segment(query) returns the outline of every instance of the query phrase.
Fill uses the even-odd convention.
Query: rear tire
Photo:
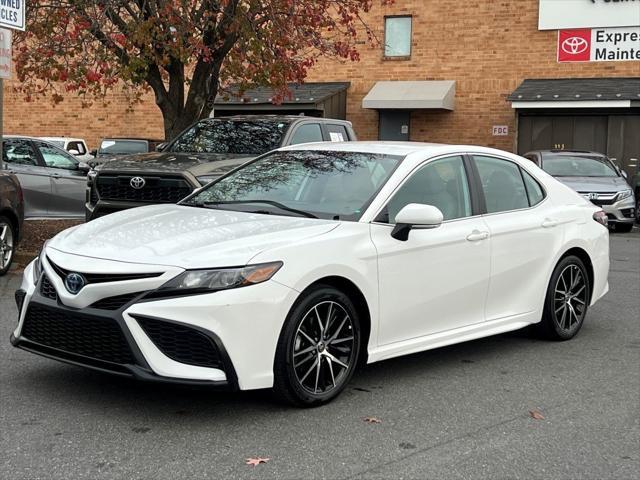
[[[17,239],[15,229],[11,221],[6,216],[0,216],[0,276],[4,275],[10,268],[15,252]]]
[[[548,339],[552,340],[563,341],[571,339],[579,332],[585,319],[590,299],[590,283],[586,268],[581,259],[572,255],[561,259],[554,270],[549,283],[544,305],[542,320],[537,326],[538,332]]]
[[[274,392],[281,399],[298,407],[313,407],[327,403],[341,393],[350,380],[355,370],[359,356],[361,336],[360,321],[358,313],[351,300],[342,292],[328,285],[318,285],[306,292],[294,305],[287,317],[278,342],[274,364]]]

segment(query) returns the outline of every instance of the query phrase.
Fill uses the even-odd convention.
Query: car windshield
[[[197,194],[184,201],[187,205],[271,214],[315,217],[329,219],[357,221],[379,190],[386,182],[403,157],[368,153],[304,150],[275,152],[250,163],[210,184]]]
[[[60,140],[55,140],[45,139],[47,142],[60,148],[64,148],[65,142]]]
[[[261,120],[244,121],[236,120],[206,119],[196,124],[177,138],[168,150],[174,152],[205,153],[222,153],[257,156],[279,147],[283,136],[288,127],[289,123],[281,121]]]
[[[148,142],[144,140],[116,140],[105,139],[101,143],[98,153],[102,155],[122,155],[148,152]]]
[[[594,156],[578,156],[560,155],[558,156],[543,158],[542,167],[546,172],[553,176],[572,177],[614,177],[619,176],[611,163],[606,157]]]

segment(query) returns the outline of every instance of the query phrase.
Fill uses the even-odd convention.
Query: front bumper
[[[636,214],[635,210],[636,206],[635,198],[632,196],[610,205],[601,205],[602,210],[607,214],[610,224],[623,223],[627,223],[631,224],[634,223]]]
[[[105,298],[114,299],[122,296],[109,296],[107,283],[103,284],[103,299],[95,302],[96,288],[91,293],[91,304],[80,308],[64,304],[62,281],[54,276],[45,263],[45,273],[48,282],[43,289],[44,275],[33,285],[32,265],[26,267],[22,285],[15,298],[20,312],[18,325],[11,337],[11,343],[16,347],[50,358],[96,370],[147,381],[206,386],[225,389],[271,388],[273,381],[273,361],[278,338],[287,313],[298,293],[274,281],[248,287],[208,294],[149,300],[143,291],[115,309],[105,309],[105,305],[115,306]]]

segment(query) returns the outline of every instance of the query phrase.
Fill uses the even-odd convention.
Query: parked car
[[[243,389],[274,388],[277,394],[296,405],[311,406],[330,401],[346,387],[360,359],[369,363],[518,329],[533,324],[550,339],[567,340],[578,334],[589,308],[608,291],[609,241],[605,212],[521,157],[489,148],[405,143],[354,142],[300,145],[270,152],[212,182],[175,205],[154,205],[118,212],[60,233],[45,246],[40,258],[26,267],[21,289],[27,297],[11,340],[15,346],[55,359],[145,380]]]
[[[24,217],[24,209],[23,194],[18,179],[14,174],[4,171],[0,171],[0,276],[5,274],[10,268],[18,242],[22,232],[22,225]]]
[[[86,213],[87,221],[115,211],[153,203],[175,203],[196,189],[236,167],[258,156],[281,146],[328,140],[343,141],[352,141],[357,138],[349,121],[296,116],[235,116],[204,119],[189,127],[168,145],[161,146],[162,152],[127,156],[113,160],[99,167],[89,174]]]
[[[163,140],[140,138],[125,138],[114,137],[102,139],[99,148],[91,152],[95,158],[90,163],[91,167],[119,157],[133,154],[155,152],[158,146],[164,144]]]
[[[17,176],[24,193],[25,211],[25,217],[83,218],[86,189],[86,175],[90,167],[65,151],[40,139],[21,136],[3,136],[3,167]]]
[[[615,166],[607,156],[597,152],[581,151],[570,151],[545,150],[529,152],[525,156],[558,180],[575,190],[596,205],[600,206],[607,213],[609,224],[618,232],[628,232],[632,229],[636,214],[636,200],[633,192],[625,177],[625,173]]]
[[[90,162],[94,159],[94,155],[91,154],[84,139],[79,138],[57,137],[39,137],[40,139],[52,144],[66,151],[80,160],[86,163]]]

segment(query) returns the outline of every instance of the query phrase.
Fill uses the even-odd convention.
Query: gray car
[[[83,218],[86,188],[86,175],[89,167],[67,152],[51,144],[39,139],[21,136],[3,136],[3,168],[15,174],[18,178],[24,194],[25,210],[25,218]]]
[[[223,117],[204,119],[188,128],[169,144],[161,146],[162,151],[120,157],[98,166],[88,174],[87,188],[86,221],[120,210],[155,203],[176,203],[196,189],[218,178],[233,169],[271,150],[284,146],[304,143],[330,141],[353,141],[357,139],[350,122],[342,120],[296,116],[257,115]]]
[[[533,151],[524,155],[552,176],[573,189],[604,210],[608,217],[610,226],[620,232],[629,232],[633,227],[635,216],[636,203],[634,193],[627,181],[623,172],[615,166],[607,156],[596,152],[582,151],[568,151],[546,150],[544,151]]]

